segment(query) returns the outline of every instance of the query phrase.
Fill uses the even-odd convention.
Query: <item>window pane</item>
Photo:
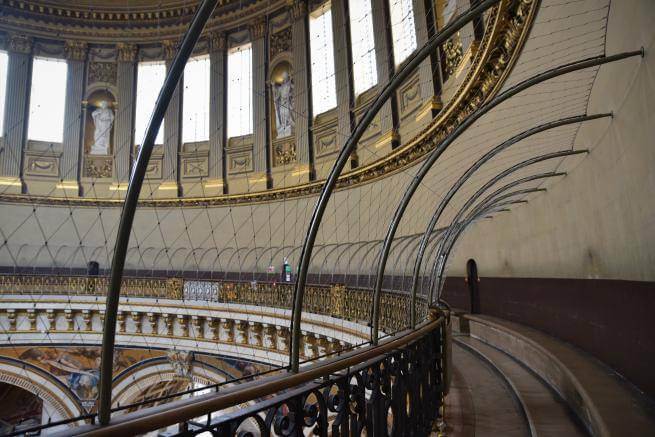
[[[252,80],[252,48],[250,43],[231,49],[228,54],[228,85],[227,96],[228,102],[227,109],[228,137],[235,137],[253,133]]]
[[[312,85],[312,95],[313,111],[314,115],[320,114],[336,106],[336,91],[334,57],[331,11],[328,4],[322,8],[318,13],[313,14],[310,18],[311,79]]]
[[[404,61],[417,47],[412,0],[390,0],[390,9],[394,58],[395,64],[398,65]]]
[[[352,48],[353,67],[354,85],[355,95],[372,88],[377,82],[377,74],[373,26],[370,0],[350,0],[349,5]]]
[[[190,59],[185,67],[184,74],[183,112],[182,135],[182,139],[183,143],[205,141],[209,139],[209,95],[210,61],[208,56],[203,56]]]
[[[4,136],[4,117],[6,93],[7,72],[8,60],[8,56],[6,52],[0,51],[0,136]]]
[[[28,128],[28,139],[52,142],[62,142],[63,140],[66,87],[67,65],[65,61],[56,59],[35,58],[33,61]]]
[[[138,64],[136,107],[135,132],[135,140],[136,144],[140,145],[144,138],[148,123],[155,107],[156,101],[165,79],[166,71],[166,67],[164,62],[146,62]],[[155,140],[155,144],[163,144],[164,121],[163,120]]]

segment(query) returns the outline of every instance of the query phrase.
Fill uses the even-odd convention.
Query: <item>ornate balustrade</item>
[[[123,297],[196,300],[290,309],[293,295],[293,283],[283,283],[222,281],[205,281],[187,280],[180,278],[124,278],[121,293]],[[305,296],[304,312],[319,314],[366,324],[370,321],[372,302],[372,290],[336,284],[337,285],[308,285]],[[108,287],[108,278],[104,277],[39,275],[0,275],[0,294],[37,295],[104,296]],[[382,295],[381,327],[387,333],[400,331],[408,326],[410,298],[407,294],[401,292],[385,291]],[[420,298],[417,302],[417,314],[425,316],[427,308],[426,302]]]

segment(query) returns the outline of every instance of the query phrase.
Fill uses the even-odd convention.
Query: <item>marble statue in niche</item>
[[[288,71],[282,71],[279,81],[273,82],[272,87],[274,100],[276,127],[277,137],[280,138],[291,136],[295,122],[293,111],[293,92],[294,86]]]
[[[114,140],[114,133],[117,103],[113,93],[110,89],[104,87],[91,91],[83,103],[85,110],[84,147],[84,154],[91,156],[111,156],[113,152]]]
[[[109,102],[105,100],[99,101],[99,107],[92,112],[92,117],[94,125],[94,141],[91,147],[90,152],[91,155],[108,155],[109,151],[111,132],[114,120],[114,112],[109,106]]]

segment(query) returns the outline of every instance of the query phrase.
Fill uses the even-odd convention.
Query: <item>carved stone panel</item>
[[[111,178],[113,170],[113,157],[109,156],[96,156],[86,155],[84,161],[84,169],[83,173],[84,177],[95,178]]]
[[[90,62],[88,69],[88,84],[92,85],[99,82],[111,84],[116,86],[117,71],[116,67],[116,63],[112,62]]]
[[[207,177],[209,173],[209,151],[204,150],[202,151],[181,153],[180,155],[182,163],[182,171],[181,175],[182,179],[193,178]]]
[[[284,139],[273,141],[273,166],[279,166],[288,164],[295,163],[297,159],[296,154],[295,138],[285,138]]]
[[[417,110],[421,104],[421,99],[419,78],[419,74],[414,74],[402,84],[397,93],[401,118],[405,118]]]
[[[270,39],[270,59],[274,59],[278,54],[286,52],[290,52],[292,47],[292,31],[291,26],[289,26],[278,32],[271,34]]]
[[[60,152],[48,151],[27,151],[26,154],[24,174],[28,176],[34,176],[59,177],[59,161],[61,154]]]
[[[252,150],[246,150],[238,152],[228,152],[228,163],[227,167],[228,174],[238,174],[242,173],[251,172],[254,170],[253,163],[253,154]]]

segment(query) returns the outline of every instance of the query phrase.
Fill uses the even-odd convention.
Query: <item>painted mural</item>
[[[98,395],[99,374],[101,349],[96,346],[74,347],[53,347],[37,346],[35,347],[22,347],[0,348],[0,355],[12,357],[36,366],[46,371],[61,381],[78,397],[85,408],[90,411],[95,407],[95,402]],[[163,351],[141,349],[117,348],[114,359],[114,375],[143,360],[165,355]]]

